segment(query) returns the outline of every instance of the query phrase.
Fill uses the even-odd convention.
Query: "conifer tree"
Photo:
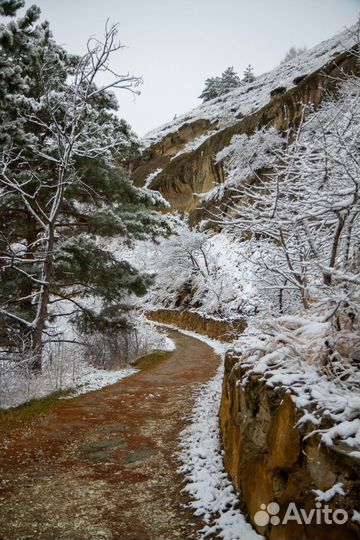
[[[222,73],[221,78],[221,93],[226,93],[239,86],[240,86],[241,82],[239,77],[235,72],[233,67],[229,67]]]
[[[244,72],[244,76],[242,82],[245,83],[250,83],[254,81],[255,80],[255,76],[253,72],[253,68],[250,63]]]
[[[205,82],[205,87],[202,93],[199,97],[205,102],[220,96],[227,93],[237,87],[240,86],[241,82],[239,77],[235,72],[233,67],[229,67],[222,73],[223,74],[219,77],[208,78]]]
[[[219,96],[221,93],[221,81],[220,77],[211,77],[205,80],[205,86],[202,92],[199,97],[201,99],[205,102],[215,98]]]
[[[151,277],[140,273],[127,262],[123,261],[106,247],[107,239],[115,237],[128,244],[137,239],[155,238],[168,232],[167,221],[151,209],[163,203],[159,194],[135,188],[121,164],[137,151],[137,141],[129,126],[115,115],[117,104],[112,89],[119,88],[136,92],[141,79],[127,75],[115,75],[109,64],[111,55],[121,48],[117,40],[117,26],[106,28],[103,41],[89,40],[86,54],[82,58],[70,55],[54,41],[47,22],[39,23],[40,11],[36,6],[30,7],[22,18],[14,19],[18,9],[24,5],[23,0],[0,0],[0,15],[12,18],[9,23],[0,25],[0,120],[2,127],[0,138],[0,307],[1,343],[19,351],[32,351],[34,369],[41,369],[44,336],[53,334],[48,315],[53,304],[65,300],[72,305],[74,314],[84,330],[118,331],[127,324],[125,315],[129,309],[128,295],[143,295],[151,282]],[[113,77],[112,82],[102,87],[96,84],[97,75],[105,72]],[[87,307],[82,300],[90,297],[96,300],[96,308]]]

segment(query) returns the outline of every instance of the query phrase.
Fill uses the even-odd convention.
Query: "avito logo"
[[[260,504],[260,510],[255,513],[254,518],[255,524],[259,526],[265,526],[270,523],[275,526],[280,524],[280,523],[285,525],[290,522],[294,522],[307,525],[314,523],[319,525],[323,524],[332,525],[332,524],[341,525],[348,521],[348,513],[343,509],[336,509],[334,510],[327,505],[323,505],[319,502],[316,503],[315,507],[307,511],[302,508],[298,508],[294,502],[290,502],[287,507],[285,514],[282,518],[278,515],[280,512],[280,507],[278,503],[274,502],[270,502],[269,504]]]

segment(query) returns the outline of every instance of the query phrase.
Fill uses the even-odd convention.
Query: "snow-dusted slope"
[[[270,92],[278,87],[285,87],[287,90],[297,85],[294,81],[299,77],[307,75],[319,69],[340,53],[349,49],[355,45],[357,38],[356,26],[353,26],[314,47],[286,63],[280,65],[270,72],[263,74],[256,78],[254,82],[242,85],[233,91],[203,104],[189,112],[150,132],[142,139],[143,147],[146,148],[158,142],[166,135],[177,132],[182,125],[202,119],[217,122],[217,128],[222,129],[237,122],[242,117],[253,113],[268,103],[271,99]],[[208,132],[210,136],[214,132]]]

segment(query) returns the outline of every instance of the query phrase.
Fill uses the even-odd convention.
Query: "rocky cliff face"
[[[287,86],[282,86],[276,78],[279,70],[274,70],[272,77],[266,76],[261,77],[252,85],[247,85],[239,96],[224,98],[218,103],[219,115],[224,114],[223,109],[228,111],[225,119],[214,115],[210,118],[199,118],[195,115],[184,118],[184,122],[159,130],[155,139],[144,151],[141,158],[134,166],[133,178],[137,185],[148,184],[151,189],[160,191],[170,204],[172,210],[176,210],[190,212],[192,220],[196,222],[206,216],[206,211],[213,208],[211,204],[204,204],[202,196],[224,181],[223,162],[216,162],[216,155],[229,144],[234,135],[245,134],[250,135],[263,128],[267,129],[274,126],[281,133],[285,133],[289,128],[296,129],[308,105],[315,107],[322,101],[325,96],[335,92],[339,80],[358,69],[355,56],[348,51],[325,55],[320,68],[313,69],[319,62],[311,62],[297,69],[293,68],[287,75]],[[305,67],[314,70],[309,73],[303,73]],[[313,57],[318,60],[321,54],[312,53]],[[239,107],[236,100],[240,100],[243,105]],[[198,115],[207,116],[201,110]],[[226,205],[226,191],[223,198]]]
[[[226,468],[239,494],[244,511],[258,532],[273,540],[307,539],[316,540],[330,539],[349,540],[360,538],[360,525],[351,521],[354,507],[360,509],[360,496],[359,461],[350,455],[349,450],[341,446],[325,447],[316,435],[308,436],[315,427],[306,424],[299,427],[298,422],[303,415],[295,406],[290,394],[285,392],[281,387],[268,387],[259,374],[251,375],[246,385],[241,384],[247,369],[241,365],[241,357],[230,351],[226,357],[222,399],[220,413],[220,421]],[[291,519],[286,524],[282,523],[290,503],[294,503],[297,509],[303,509],[309,516],[312,509],[319,510],[328,505],[332,515],[338,509],[347,511],[350,519],[343,524],[326,523],[323,513],[317,521],[316,513],[309,524]],[[256,513],[271,502],[277,503],[280,511],[275,514],[282,521],[278,524],[267,523],[262,526],[256,518]],[[344,495],[337,494],[324,496],[321,503],[315,500],[315,490],[327,491],[337,485],[341,484]]]

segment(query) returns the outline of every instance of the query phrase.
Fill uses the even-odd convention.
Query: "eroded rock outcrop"
[[[206,317],[195,312],[186,310],[182,310],[160,309],[160,310],[147,312],[146,316],[151,320],[162,323],[168,324],[172,324],[178,327],[195,332],[220,341],[231,342],[235,335],[241,333],[245,330],[246,324],[243,319],[236,319],[229,321]]]
[[[156,171],[160,171],[151,183],[151,188],[160,191],[169,202],[172,210],[186,211],[192,213],[192,221],[198,221],[204,217],[204,203],[201,199],[201,195],[208,192],[216,185],[224,181],[223,163],[214,161],[216,154],[229,145],[233,135],[245,134],[250,135],[260,129],[274,126],[281,132],[286,132],[289,128],[296,129],[304,112],[304,105],[311,104],[315,107],[322,101],[325,95],[335,92],[339,82],[344,76],[357,70],[356,58],[350,51],[345,51],[313,73],[299,77],[296,86],[272,96],[269,90],[269,103],[247,116],[237,115],[239,119],[228,127],[214,131],[218,123],[205,119],[199,119],[182,125],[177,132],[165,134],[163,138],[148,148],[143,154],[140,161],[134,164],[133,178],[137,185],[144,185],[147,177]],[[185,146],[207,132],[209,136],[204,142],[192,150],[186,151]],[[214,210],[209,204],[207,210]]]
[[[350,540],[360,538],[360,525],[352,521],[354,508],[360,509],[360,462],[350,455],[349,450],[335,445],[327,448],[316,434],[310,435],[314,428],[311,424],[297,424],[304,412],[297,409],[291,396],[280,386],[268,387],[260,374],[250,374],[245,385],[241,384],[248,369],[242,365],[238,354],[229,351],[226,357],[220,416],[220,421],[226,468],[238,493],[243,510],[258,532],[273,540],[309,539],[314,540]],[[341,509],[347,511],[350,518],[343,524],[327,523],[321,514],[321,523],[316,524],[316,512],[310,524],[298,523],[293,519],[284,524],[258,526],[253,518],[262,506],[276,501],[280,508],[278,517],[283,518],[290,503],[295,503],[297,509],[304,509],[308,516],[312,509],[319,510],[327,504],[331,511]],[[335,495],[327,502],[317,503],[313,489],[325,492],[337,484],[341,485],[345,495]]]

